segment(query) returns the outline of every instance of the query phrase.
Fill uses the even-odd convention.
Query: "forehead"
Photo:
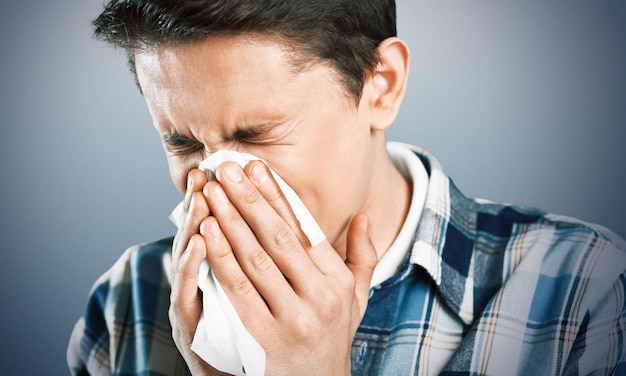
[[[135,64],[138,80],[145,98],[154,117],[163,112],[184,112],[185,116],[204,115],[208,113],[216,116],[220,115],[217,111],[229,109],[233,111],[241,107],[259,106],[266,109],[285,106],[283,92],[293,91],[294,69],[290,62],[282,45],[265,39],[237,37],[215,37],[203,41],[172,45],[165,45],[138,51],[135,56]],[[187,119],[194,122],[207,119]],[[273,98],[263,102],[262,98]]]
[[[185,83],[185,90],[193,90],[195,86],[201,86],[206,84],[203,80],[212,79],[213,89],[220,86],[239,84],[249,88],[259,84],[266,86],[270,84],[281,85],[306,72],[316,71],[332,81],[333,86],[350,96],[340,75],[332,63],[303,53],[301,49],[283,38],[265,34],[245,34],[210,37],[204,40],[174,44],[164,44],[153,47],[137,49],[134,54],[134,66],[141,89],[145,92],[148,86],[153,84],[176,86]]]
[[[137,78],[155,123],[198,124],[234,124],[243,118],[273,116],[290,111],[298,111],[309,102],[308,98],[317,92],[326,95],[343,95],[344,91],[333,69],[319,63],[307,64],[306,70],[294,65],[289,49],[282,42],[262,37],[240,36],[219,36],[197,42],[171,45],[162,45],[154,48],[138,50],[135,55],[135,63]]]
[[[147,48],[142,48],[135,51],[134,60],[139,82],[143,85],[155,80],[163,81],[174,80],[178,82],[184,81],[194,81],[205,75],[209,77],[219,77],[221,81],[240,77],[248,80],[254,76],[258,79],[251,82],[266,79],[270,75],[274,76],[278,73],[287,78],[298,71],[292,61],[286,47],[281,42],[271,40],[267,37],[247,36],[218,36],[199,41],[174,44],[165,44]]]

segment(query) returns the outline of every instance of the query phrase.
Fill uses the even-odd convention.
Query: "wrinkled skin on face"
[[[282,44],[260,36],[229,36],[186,44],[162,46],[137,52],[135,59],[138,81],[165,150],[173,183],[185,196],[185,210],[172,252],[172,302],[170,314],[175,342],[191,369],[210,373],[214,371],[190,351],[189,346],[202,308],[197,288],[197,275],[200,264],[206,257],[247,328],[267,353],[267,372],[271,374],[306,373],[323,365],[329,372],[350,373],[350,343],[366,308],[370,277],[377,260],[394,240],[409,207],[410,187],[386,155],[384,131],[394,120],[404,91],[409,52],[401,41],[393,37],[380,45],[381,64],[367,81],[359,104],[345,89],[332,67],[315,62],[302,69],[296,68]],[[208,182],[196,167],[208,154],[224,148],[252,154],[264,159],[298,194],[325,233],[328,240],[313,248],[307,243],[284,198],[262,163],[251,163],[244,169],[226,163],[217,169],[217,181]]]

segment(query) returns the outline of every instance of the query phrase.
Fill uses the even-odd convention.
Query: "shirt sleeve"
[[[90,292],[85,311],[74,327],[67,350],[67,362],[71,375],[189,375],[188,370],[173,341],[168,315],[170,290],[169,273],[172,238],[129,248],[112,267],[97,280]]]
[[[89,296],[86,310],[84,314],[75,325],[71,335],[67,351],[67,362],[71,375],[110,375],[111,373],[109,350],[109,332],[105,322],[104,311],[104,304],[108,290],[108,282],[100,284],[96,284],[92,290]]]
[[[581,284],[586,284],[585,288],[587,295],[595,297],[582,316],[580,325],[577,329],[576,338],[571,347],[564,370],[564,374],[576,374],[580,375],[595,374],[626,374],[626,270],[613,277],[613,283],[609,280],[601,281],[602,271],[610,275],[611,266],[601,258],[596,261],[600,273],[588,280],[581,279]],[[614,259],[607,257],[608,261],[624,267],[625,254],[615,249]],[[578,298],[583,304],[585,296]],[[578,304],[575,300],[572,304]]]
[[[588,225],[591,231],[583,231],[584,227],[568,225],[559,222],[556,230],[568,236],[557,238],[546,255],[543,265],[551,267],[543,269],[534,295],[545,299],[537,299],[531,309],[531,314],[541,312],[540,317],[549,318],[548,312],[553,311],[558,320],[543,320],[544,325],[550,324],[555,338],[554,347],[548,351],[556,374],[575,375],[602,374],[624,374],[626,367],[626,248],[622,238],[602,227],[595,225]],[[528,364],[534,359],[540,359],[542,354],[538,353],[528,359]],[[573,250],[557,257],[561,250],[569,247]],[[529,320],[529,326],[536,323]],[[539,337],[535,341],[547,339]]]

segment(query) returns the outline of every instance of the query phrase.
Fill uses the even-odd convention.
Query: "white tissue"
[[[218,370],[235,375],[242,375],[252,376],[263,375],[265,370],[265,351],[248,332],[212,271],[206,259],[202,264],[199,273],[199,287],[203,292],[203,311],[194,336],[191,349],[205,361]],[[311,245],[316,246],[324,240],[325,236],[308,210],[294,191],[270,168],[273,176],[289,203]],[[208,158],[200,163],[199,168],[207,173],[208,178],[213,179],[217,166],[226,161],[232,161],[237,163],[243,168],[248,162],[260,159],[252,155],[228,150],[222,150],[211,154]],[[175,208],[170,217],[174,223],[178,224],[182,207],[182,203]]]

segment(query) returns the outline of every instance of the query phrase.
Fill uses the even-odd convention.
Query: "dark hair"
[[[131,69],[134,73],[134,54],[137,49],[153,47],[160,45],[199,41],[215,35],[237,35],[257,33],[277,36],[285,40],[300,63],[312,61],[328,61],[338,72],[348,92],[360,98],[367,74],[373,72],[378,61],[377,46],[385,39],[396,35],[396,13],[395,0],[166,0],[111,0],[100,15],[93,22],[96,37],[118,47],[125,48]]]

